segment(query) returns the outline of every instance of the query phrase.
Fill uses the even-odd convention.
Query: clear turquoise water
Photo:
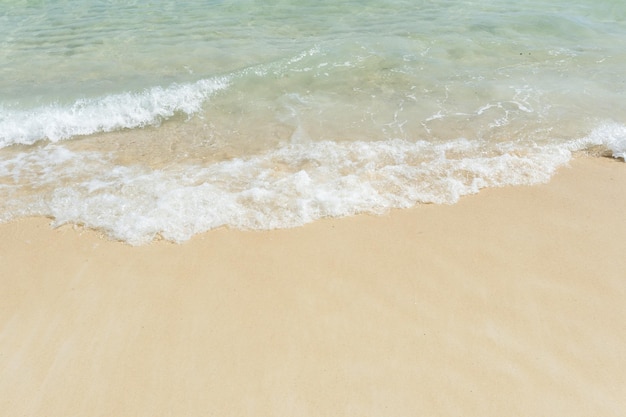
[[[296,226],[324,217],[383,211],[427,202],[451,203],[484,187],[546,182],[557,167],[568,161],[573,152],[598,147],[622,159],[626,151],[626,3],[615,1],[374,1],[108,1],[0,1],[0,221],[33,214],[51,217],[56,224],[76,223],[103,230],[112,237],[134,244],[146,243],[158,236],[177,241],[218,226],[259,229]]]

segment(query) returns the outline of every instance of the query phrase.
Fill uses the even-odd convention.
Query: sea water
[[[158,237],[178,242],[211,228],[268,229],[298,226],[321,218],[384,212],[423,203],[451,203],[482,188],[545,182],[579,150],[622,158],[626,157],[626,2],[615,0],[539,0],[519,2],[500,0],[362,0],[358,1],[316,0],[80,0],[0,0],[0,222],[26,216],[48,216],[55,225],[80,224],[131,244],[144,244]]]

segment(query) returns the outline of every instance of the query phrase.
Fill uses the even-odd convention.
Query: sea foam
[[[588,135],[579,139],[573,140],[563,144],[564,147],[574,151],[594,146],[603,146],[609,151],[614,158],[626,160],[626,125],[610,121],[601,124],[590,132]]]
[[[228,77],[217,77],[186,84],[175,84],[166,88],[154,87],[139,93],[127,93],[108,95],[103,97],[77,100],[70,106],[55,104],[26,110],[22,110],[0,107],[0,148],[16,144],[29,145],[45,139],[54,142],[77,136],[124,129],[144,127],[150,125],[157,125],[163,120],[171,117],[178,113],[191,115],[199,111],[206,100],[216,92],[227,87],[230,81]]]
[[[605,145],[612,153],[613,157],[626,160],[626,127],[623,125],[615,123],[611,123],[597,129],[592,133],[594,142]]]
[[[187,240],[195,234],[222,226],[244,229],[269,229],[294,227],[325,217],[339,217],[362,213],[381,214],[393,208],[407,208],[419,203],[454,204],[461,196],[478,192],[481,188],[546,182],[556,168],[570,160],[571,151],[561,146],[521,146],[511,143],[492,146],[480,141],[458,140],[438,144],[393,140],[374,142],[323,142],[287,145],[253,157],[228,160],[206,166],[192,165],[176,165],[157,170],[137,165],[120,167],[99,152],[71,152],[58,145],[49,145],[33,152],[21,154],[0,164],[0,176],[13,179],[14,185],[1,192],[13,198],[3,200],[3,220],[19,216],[47,216],[54,219],[54,225],[79,224],[104,231],[110,237],[136,245],[150,242],[158,236],[176,242]],[[36,192],[19,197],[24,186]],[[45,175],[33,174],[44,171]]]

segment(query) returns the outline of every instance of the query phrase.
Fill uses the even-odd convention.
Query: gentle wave
[[[570,160],[572,152],[597,145],[610,147],[615,156],[623,158],[626,153],[626,125],[605,124],[583,138],[560,144],[542,145],[509,142],[497,144],[461,139],[438,144],[397,140],[373,142],[323,142],[287,145],[250,158],[224,161],[207,166],[177,165],[155,170],[139,166],[118,166],[100,152],[72,152],[58,145],[49,145],[30,153],[22,153],[0,164],[0,178],[12,178],[16,185],[5,185],[0,192],[7,196],[0,211],[5,221],[13,217],[37,215],[54,218],[54,225],[77,224],[104,231],[110,237],[136,245],[145,244],[158,237],[177,242],[186,240],[195,234],[222,226],[244,229],[268,229],[294,227],[325,217],[338,217],[364,213],[383,213],[392,208],[407,208],[419,203],[452,204],[464,195],[476,193],[482,188],[547,182],[557,168]],[[38,190],[35,197],[20,197],[20,186]]]
[[[30,145],[42,140],[56,142],[76,136],[156,125],[178,113],[192,115],[200,111],[204,102],[218,91],[227,88],[230,82],[229,77],[217,77],[186,84],[174,84],[167,88],[155,87],[140,93],[127,93],[110,95],[98,98],[77,100],[72,106],[51,105],[28,110],[15,110],[0,107],[0,148],[16,144]]]
[[[611,124],[596,130],[593,134],[597,136],[593,139],[596,143],[598,142],[605,145],[611,151],[614,158],[620,158],[626,161],[626,130],[623,125],[615,124]]]

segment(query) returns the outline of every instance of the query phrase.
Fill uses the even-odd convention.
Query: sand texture
[[[95,232],[66,227],[51,230],[48,219],[26,219],[0,225],[0,416],[117,416],[121,417],[268,416],[626,416],[626,164],[605,158],[580,158],[561,170],[548,185],[486,190],[453,206],[427,205],[378,217],[366,216],[321,221],[296,229],[261,232],[245,232],[222,229],[206,233],[178,246],[164,241],[136,248],[102,238]]]

